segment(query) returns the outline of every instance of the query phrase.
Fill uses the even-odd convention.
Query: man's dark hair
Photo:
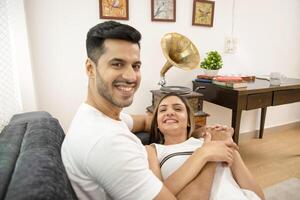
[[[104,43],[105,39],[119,39],[128,41],[133,43],[137,43],[140,48],[140,43],[141,35],[139,31],[138,31],[134,28],[128,25],[119,23],[114,21],[105,21],[107,22],[100,23],[90,29],[87,34],[86,43],[87,56],[96,64],[99,58],[104,52]]]

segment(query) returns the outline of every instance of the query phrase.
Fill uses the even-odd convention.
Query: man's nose
[[[128,81],[132,82],[137,80],[137,72],[135,72],[131,65],[127,67],[126,68],[122,76],[124,76],[122,77]]]

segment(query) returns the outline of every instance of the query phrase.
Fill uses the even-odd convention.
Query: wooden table
[[[268,80],[257,79],[253,82],[249,82],[247,88],[240,88],[234,89],[226,87],[220,86],[210,83],[199,82],[193,81],[193,90],[198,92],[204,94],[204,100],[219,105],[232,109],[232,126],[235,131],[233,137],[234,140],[237,144],[239,139],[240,122],[241,118],[242,110],[249,110],[254,109],[261,108],[261,120],[260,125],[259,138],[263,137],[264,126],[267,108],[269,106],[273,106],[291,103],[300,101],[300,79],[293,79],[287,78],[283,80],[280,86],[271,86]]]

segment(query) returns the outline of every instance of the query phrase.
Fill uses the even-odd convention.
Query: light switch
[[[237,39],[233,37],[226,37],[225,40],[225,53],[232,54],[234,54],[236,52],[237,46]]]

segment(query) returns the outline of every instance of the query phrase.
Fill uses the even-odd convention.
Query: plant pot
[[[219,70],[212,70],[206,69],[202,69],[205,75],[210,76],[216,76],[217,75]]]

